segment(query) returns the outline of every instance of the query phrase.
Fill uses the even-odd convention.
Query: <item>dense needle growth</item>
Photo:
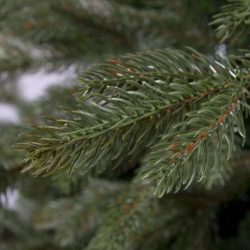
[[[249,25],[250,11],[250,2],[245,0],[226,1],[175,1],[161,0],[153,1],[45,0],[38,3],[32,0],[16,1],[1,1],[1,46],[2,50],[0,67],[3,90],[0,95],[3,101],[18,107],[20,120],[17,124],[1,123],[0,188],[2,194],[0,202],[1,249],[52,249],[122,250],[195,249],[250,249],[248,230],[250,226],[249,201],[249,127],[247,120],[250,113],[249,97],[250,77]],[[42,70],[63,73],[69,67],[74,68],[78,83],[72,81],[58,87],[51,87],[43,98],[31,103],[23,98],[18,87],[18,81],[22,74]],[[10,190],[17,192],[19,197],[13,208],[8,203]],[[227,48],[227,53],[221,50]]]

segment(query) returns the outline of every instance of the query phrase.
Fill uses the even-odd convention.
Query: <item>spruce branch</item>
[[[82,193],[73,197],[69,197],[56,199],[44,205],[41,211],[35,219],[36,228],[43,231],[48,231],[56,230],[55,239],[59,245],[66,247],[77,242],[81,242],[81,246],[87,249],[160,249],[151,245],[152,242],[164,236],[164,243],[171,242],[174,238],[178,241],[183,241],[187,240],[185,236],[187,232],[191,232],[189,226],[189,219],[188,214],[192,214],[193,223],[203,224],[203,234],[194,229],[191,235],[199,236],[201,244],[208,237],[211,224],[211,216],[215,216],[211,208],[216,206],[217,202],[214,195],[208,195],[201,189],[197,192],[202,192],[202,195],[184,192],[173,195],[169,195],[167,199],[159,200],[147,188],[145,184],[125,183],[89,178],[89,182]],[[105,211],[103,215],[100,210]],[[204,209],[200,210],[201,205]],[[167,235],[166,232],[172,232]]]
[[[209,25],[219,25],[217,29],[216,30],[216,35],[221,39],[221,43],[228,39],[231,39],[232,42],[238,42],[242,40],[250,31],[250,2],[247,0],[230,0],[231,3],[222,7],[222,12],[214,16],[214,21]]]
[[[113,182],[89,178],[89,182],[84,189],[83,193],[79,194],[74,197],[61,198],[52,201],[45,205],[39,214],[35,219],[35,226],[40,230],[46,231],[57,230],[55,236],[56,241],[62,246],[66,247],[76,242],[81,242],[81,247],[84,246],[88,249],[108,249],[108,246],[116,244],[120,245],[115,249],[121,249],[125,242],[132,244],[143,234],[152,228],[144,225],[149,224],[155,227],[158,225],[149,215],[160,213],[159,204],[155,199],[152,194],[144,185],[138,185],[134,183],[130,183]],[[118,235],[125,235],[116,241]],[[138,220],[138,223],[135,224],[133,219]],[[100,210],[104,210],[105,214],[100,213]],[[130,236],[138,236],[136,237],[128,237]],[[121,233],[126,231],[126,234]],[[61,219],[63,215],[64,220]]]
[[[86,249],[90,250],[105,249],[135,249],[136,243],[141,240],[142,237],[152,229],[150,228],[156,228],[157,222],[156,224],[150,215],[154,214],[156,215],[159,210],[159,206],[150,192],[146,191],[145,188],[138,186],[127,196],[125,193],[117,199],[117,204],[109,208],[104,215],[104,222],[97,230],[95,235]]]
[[[18,149],[29,151],[25,161],[30,164],[24,170],[35,169],[34,176],[42,173],[51,174],[59,169],[67,167],[70,175],[77,166],[85,173],[92,167],[99,167],[101,172],[109,164],[117,168],[122,161],[134,159],[143,153],[146,166],[142,167],[139,177],[148,180],[152,185],[156,185],[155,193],[160,196],[171,191],[174,186],[177,192],[184,183],[187,188],[196,177],[205,178],[207,169],[215,167],[222,168],[230,157],[234,148],[234,131],[236,125],[240,135],[245,139],[245,131],[243,121],[242,110],[249,110],[249,106],[246,102],[247,89],[249,84],[248,70],[239,68],[233,58],[220,59],[213,61],[193,49],[189,49],[190,53],[174,50],[169,50],[141,53],[134,55],[129,55],[117,60],[108,60],[106,64],[98,65],[80,75],[81,88],[76,97],[79,103],[79,110],[63,108],[77,117],[71,120],[65,120],[47,117],[59,126],[41,126],[33,125],[33,127],[48,133],[44,136],[24,136],[29,142],[15,144]],[[245,66],[249,63],[247,59],[241,59]],[[224,152],[225,144],[228,150]]]

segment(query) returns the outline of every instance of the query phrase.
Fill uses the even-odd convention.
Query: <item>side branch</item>
[[[245,138],[245,133],[242,127],[243,120],[240,108],[235,108],[239,100],[239,97],[232,98],[230,94],[226,95],[225,91],[221,95],[217,96],[211,100],[211,104],[206,103],[203,108],[196,112],[192,111],[186,114],[187,119],[183,122],[173,127],[177,130],[169,134],[163,136],[158,144],[152,147],[152,151],[146,158],[147,165],[143,167],[139,175],[143,179],[148,179],[150,184],[155,186],[155,195],[161,196],[171,191],[173,187],[178,191],[184,183],[186,188],[190,185],[197,174],[200,175],[199,180],[203,179],[213,168],[219,171],[229,158],[232,153],[234,146],[234,125],[238,125],[239,133]],[[221,114],[218,112],[222,111],[221,102],[224,100],[230,102]],[[165,150],[161,149],[165,146]]]

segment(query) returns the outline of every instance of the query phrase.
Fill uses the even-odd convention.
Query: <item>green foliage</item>
[[[235,212],[242,215],[236,235],[226,239],[221,235],[221,220],[220,215],[233,199],[246,200],[249,191],[249,144],[246,138],[249,134],[249,67],[248,32],[249,1],[234,1],[222,8],[222,13],[216,15],[212,26],[207,25],[226,0],[203,0],[198,2],[191,0],[147,0],[143,1],[133,0],[80,0],[46,0],[38,2],[33,0],[0,0],[0,42],[1,102],[8,102],[17,108],[20,119],[19,124],[1,123],[0,128],[1,135],[0,146],[0,248],[4,250],[73,249],[155,250],[166,249],[248,249],[249,213]],[[78,72],[79,87],[70,81],[66,87],[58,86],[48,89],[46,96],[35,102],[29,102],[20,95],[19,75],[39,70],[54,71],[61,74],[69,65]],[[213,27],[217,27],[217,35],[223,42],[229,40],[236,44],[223,44],[230,56],[222,52],[214,35]],[[18,193],[14,208],[7,198],[13,189]],[[14,143],[17,150],[27,152],[26,161],[22,162],[25,154],[10,149]],[[89,63],[100,63],[104,58],[109,60],[90,67]],[[236,52],[236,45],[243,49]],[[244,150],[239,149],[246,142]],[[39,84],[39,79],[33,83]]]
[[[197,175],[200,180],[206,177],[206,172],[213,168],[220,170],[226,165],[234,149],[234,130],[236,124],[241,137],[246,138],[242,111],[250,108],[246,102],[247,89],[249,84],[247,68],[236,68],[236,59],[241,61],[247,66],[250,62],[239,57],[232,59],[220,59],[220,61],[212,61],[197,52],[190,49],[192,55],[179,51],[169,50],[143,53],[126,56],[120,60],[110,60],[105,64],[101,64],[81,74],[79,78],[82,83],[80,92],[76,94],[80,109],[76,110],[63,108],[78,117],[70,120],[48,118],[64,126],[33,126],[38,129],[47,132],[48,136],[25,136],[30,142],[17,144],[16,147],[28,151],[28,155],[25,161],[30,163],[26,170],[35,169],[34,176],[45,172],[50,175],[59,169],[67,167],[70,175],[77,167],[82,168],[81,172],[85,173],[91,168],[97,168],[100,172],[109,165],[115,168],[125,161],[132,160],[142,156],[144,164],[139,175],[141,179],[147,178],[150,184],[156,185],[155,192],[160,197],[171,191],[174,186],[177,192],[182,185],[186,183],[186,189]]]
[[[204,193],[203,200],[194,196],[186,197],[187,194],[180,194],[180,197],[174,195],[170,196],[165,200],[160,200],[153,196],[152,192],[148,191],[145,185],[137,185],[133,184],[112,182],[89,179],[89,183],[85,188],[83,193],[74,197],[63,198],[49,202],[35,219],[35,227],[40,230],[45,232],[56,230],[54,237],[54,242],[62,247],[70,246],[74,248],[79,248],[84,246],[87,249],[161,249],[167,246],[171,246],[171,249],[175,249],[179,246],[185,246],[194,237],[198,235],[204,241],[209,241],[208,233],[211,233],[214,219],[214,214],[212,210],[214,203]],[[186,235],[192,222],[184,215],[191,214],[196,217],[195,219],[196,223],[201,224],[203,228],[202,232],[193,231],[191,236],[187,240]],[[205,200],[207,206],[205,210],[199,210],[199,213],[192,213],[193,209],[197,209]],[[212,244],[208,243],[208,249]],[[105,212],[100,214],[100,210]],[[173,239],[178,236],[177,240]]]
[[[228,39],[229,39],[234,43],[239,42],[246,39],[246,35],[249,35],[250,28],[249,24],[250,24],[249,0],[231,0],[232,3],[229,4],[222,7],[222,13],[215,15],[215,20],[210,24],[219,25],[216,31],[217,31],[217,35],[221,40],[221,42],[223,42]]]
[[[7,70],[7,73],[12,75],[13,71],[36,70],[45,66],[49,70],[73,64],[81,69],[90,63],[130,52],[158,49],[169,47],[179,48],[196,44],[196,48],[203,50],[208,41],[207,37],[209,33],[209,44],[213,46],[214,40],[210,28],[204,28],[204,20],[211,19],[211,8],[215,14],[214,9],[218,2],[207,1],[209,14],[204,13],[202,7],[195,8],[196,4],[192,3],[190,10],[188,1],[172,1],[166,0],[155,1],[147,0],[142,3],[138,1],[102,1],[98,0],[92,1],[57,0],[53,1],[47,0],[42,1],[24,0],[18,2],[13,0],[1,0],[0,26],[1,34],[1,46],[4,53],[0,55],[1,62],[0,70]],[[199,12],[205,18],[199,18],[199,22],[190,17],[197,16]]]

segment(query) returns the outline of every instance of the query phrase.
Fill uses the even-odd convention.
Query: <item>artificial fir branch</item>
[[[148,167],[143,167],[139,176],[148,179],[150,183],[156,184],[156,193],[161,196],[170,191],[174,186],[178,192],[182,184],[190,184],[197,175],[202,179],[206,176],[206,170],[216,166],[220,168],[225,165],[225,160],[229,158],[234,147],[234,135],[233,128],[236,123],[240,133],[245,138],[244,128],[240,103],[245,107],[245,94],[248,83],[247,70],[235,69],[234,59],[220,59],[220,61],[212,61],[203,55],[190,48],[191,55],[185,52],[170,50],[142,53],[127,56],[122,60],[109,60],[107,64],[102,64],[82,74],[80,78],[83,83],[77,97],[80,105],[78,110],[63,108],[78,117],[71,120],[50,119],[64,126],[34,126],[35,128],[46,132],[48,136],[25,136],[31,142],[21,143],[16,146],[29,152],[26,162],[30,162],[26,170],[36,168],[35,176],[45,171],[49,174],[68,166],[70,175],[76,167],[82,167],[85,174],[90,168],[100,164],[102,169],[111,162],[117,160],[113,167],[117,167],[123,161],[135,158],[143,152],[150,150],[144,157]],[[222,145],[226,143],[230,146],[226,155],[223,151]]]

